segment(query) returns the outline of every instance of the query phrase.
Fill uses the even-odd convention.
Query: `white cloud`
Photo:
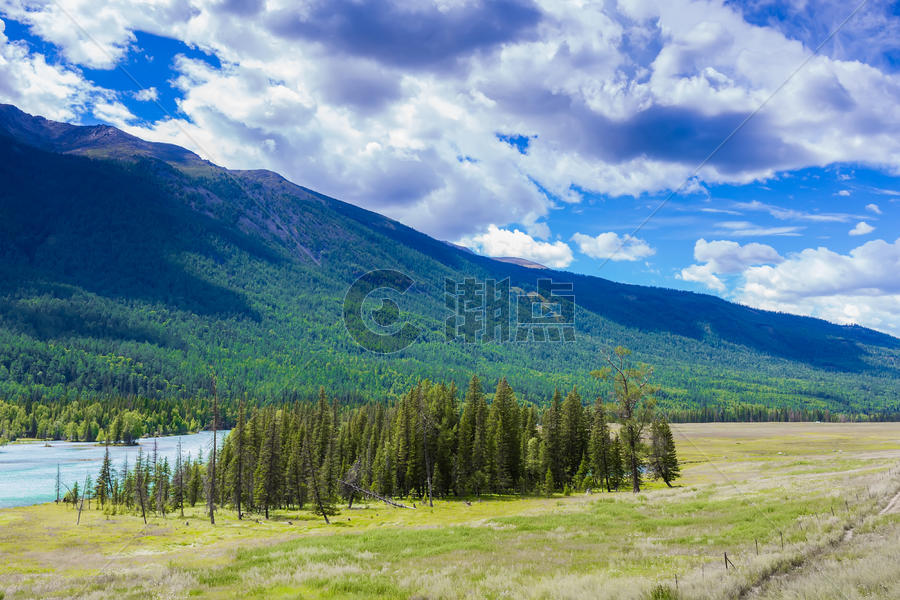
[[[686,281],[700,283],[711,289],[721,293],[725,292],[727,288],[724,282],[715,274],[711,265],[707,264],[701,265],[695,264],[685,268],[678,274],[676,274],[676,278]]]
[[[900,335],[900,279],[896,275],[900,270],[900,238],[893,243],[878,239],[868,242],[843,255],[826,248],[807,249],[790,257],[779,265],[750,267],[744,274],[745,283],[739,291],[738,299],[746,304],[761,308],[816,316],[843,324],[856,323]]]
[[[734,205],[742,210],[755,211],[763,211],[780,220],[788,220],[818,222],[846,222],[851,220],[855,217],[849,214],[841,213],[811,213],[794,209],[785,208],[756,201],[749,202],[739,202]]]
[[[138,44],[135,30],[172,38],[215,54],[225,67],[219,71],[197,61],[178,59],[173,67],[182,95],[178,114],[143,127],[128,127],[129,133],[180,144],[231,168],[272,168],[297,182],[395,217],[432,235],[450,239],[482,230],[489,224],[517,224],[540,238],[540,226],[557,205],[581,201],[581,190],[614,196],[666,190],[678,186],[721,139],[786,80],[796,66],[811,56],[811,48],[775,28],[748,24],[738,7],[723,0],[686,0],[577,3],[536,0],[543,17],[526,35],[507,37],[487,48],[469,49],[432,64],[421,63],[413,51],[386,60],[383,44],[368,53],[277,30],[315,11],[315,3],[256,2],[157,0],[151,2],[68,0],[0,0],[0,12],[29,26],[32,33],[57,46],[65,60],[82,67],[113,68]],[[852,161],[900,173],[900,73],[852,60],[816,55],[691,181],[690,190],[715,182],[743,183],[769,177],[782,170]],[[77,118],[86,107],[114,100],[70,69],[44,64],[48,78],[30,77],[31,86],[62,87],[22,95],[19,78],[0,79],[0,98],[52,118]],[[854,216],[766,207],[777,218],[807,222],[853,220]],[[732,236],[797,235],[799,227],[749,227],[726,229]],[[19,71],[38,68],[43,58],[20,51],[0,67]],[[495,138],[497,132],[530,136],[525,155]],[[479,3],[440,1],[440,15]],[[107,108],[103,114],[126,127],[132,120]],[[451,31],[425,48],[460,38]]]
[[[86,113],[94,102],[106,102],[110,94],[90,84],[77,71],[48,63],[42,55],[31,53],[25,44],[9,41],[5,35],[5,23],[0,19],[0,101],[14,104],[24,111],[43,115],[50,119],[65,120],[78,120],[82,114]]]
[[[651,256],[657,251],[644,240],[627,234],[620,236],[614,232],[606,232],[595,236],[591,236],[576,232],[571,239],[576,242],[581,252],[592,258],[616,261],[634,261]]]
[[[849,235],[854,236],[859,236],[866,235],[874,231],[876,229],[864,221],[859,222],[853,229],[849,231]]]
[[[777,236],[799,236],[804,227],[796,226],[764,227],[747,221],[726,221],[717,223],[721,233],[734,237],[754,237]]]
[[[700,239],[695,243],[694,254],[694,259],[703,264],[695,264],[683,269],[676,277],[685,281],[702,283],[708,287],[721,293],[726,291],[726,285],[717,275],[732,275],[742,273],[748,266],[764,264],[778,264],[784,260],[773,247],[763,244],[753,242],[743,245],[733,241],[721,240],[708,242],[704,239]]]
[[[839,196],[845,197],[849,197],[851,194],[849,190],[843,189],[845,190],[841,190],[836,194]]]
[[[142,101],[154,101],[158,100],[159,95],[156,87],[152,86],[138,91],[134,94],[135,99]]]
[[[768,245],[753,242],[742,245],[734,241],[720,240],[708,242],[704,239],[700,239],[695,243],[694,258],[698,261],[710,264],[713,268],[714,272],[732,274],[742,272],[747,266],[762,264],[778,264],[784,260],[775,249]]]
[[[489,225],[487,232],[461,239],[458,243],[491,257],[512,257],[528,259],[553,268],[563,268],[571,264],[573,257],[570,247],[562,241],[551,242],[543,242],[536,240],[528,234],[517,229],[513,230],[501,229],[494,225]]]
[[[866,210],[875,214],[879,215],[883,214],[879,206],[873,203],[871,204],[867,204],[865,208]]]

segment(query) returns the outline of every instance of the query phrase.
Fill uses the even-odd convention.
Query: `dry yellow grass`
[[[0,510],[0,588],[11,598],[217,598],[221,597],[262,598],[646,598],[655,585],[677,587],[682,598],[895,598],[897,590],[891,579],[890,553],[897,553],[898,515],[880,514],[897,492],[900,480],[891,470],[900,459],[900,424],[708,424],[673,426],[685,475],[674,490],[656,484],[637,496],[627,493],[548,498],[490,499],[468,505],[455,501],[437,502],[434,509],[401,510],[373,504],[344,511],[330,527],[308,514],[277,513],[271,522],[238,521],[222,510],[214,528],[202,519],[199,508],[184,519],[154,519],[147,528],[133,515],[107,516],[96,510],[86,514],[77,528],[73,510],[50,505]],[[724,570],[724,551],[737,568]],[[825,584],[819,572],[827,571],[833,583]],[[827,596],[845,587],[851,594]]]

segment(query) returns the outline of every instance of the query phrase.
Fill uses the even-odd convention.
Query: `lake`
[[[87,474],[95,481],[103,460],[105,447],[92,442],[35,442],[13,443],[0,447],[0,508],[32,505],[56,500],[55,483],[58,464],[60,469],[62,483],[70,487],[77,481],[82,487]],[[177,452],[177,443],[181,439],[183,456],[196,459],[201,450],[205,462],[209,456],[212,445],[212,432],[206,431],[194,434],[154,438],[143,438],[138,442],[146,457],[151,454],[156,439],[159,461],[165,456],[173,468]],[[110,454],[114,470],[120,471],[127,456],[129,468],[133,468],[139,446],[109,446]],[[220,448],[226,431],[219,431]],[[62,487],[61,497],[67,488]]]

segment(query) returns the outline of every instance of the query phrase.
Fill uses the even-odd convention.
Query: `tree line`
[[[637,492],[648,478],[659,478],[669,485],[680,475],[675,445],[668,423],[656,411],[649,367],[629,365],[627,351],[619,348],[607,367],[593,374],[610,382],[610,400],[599,397],[587,406],[577,389],[555,393],[545,411],[521,401],[503,377],[489,395],[476,375],[461,395],[454,384],[419,381],[394,404],[374,403],[344,409],[322,389],[315,402],[298,402],[285,406],[252,407],[239,402],[234,426],[212,461],[179,457],[174,464],[140,453],[135,463],[116,470],[106,458],[95,481],[83,484],[101,504],[166,514],[200,502],[234,510],[241,516],[248,512],[269,516],[271,509],[308,508],[327,518],[342,500],[351,505],[363,496],[385,499],[410,497],[419,502],[431,502],[433,498],[478,496],[484,494],[548,494],[588,489],[611,492],[624,488]]]

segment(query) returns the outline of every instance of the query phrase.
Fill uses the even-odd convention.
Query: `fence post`
[[[781,542],[781,546],[782,552],[784,549],[784,545],[783,532],[780,531],[779,534],[780,534]]]
[[[756,550],[756,554],[758,557],[759,553],[759,550],[758,539],[755,539]]]

